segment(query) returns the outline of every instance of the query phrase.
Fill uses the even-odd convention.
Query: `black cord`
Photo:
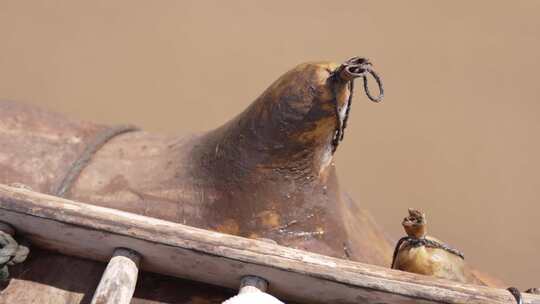
[[[336,128],[332,142],[332,152],[335,152],[340,142],[343,141],[351,107],[354,88],[354,78],[363,77],[363,85],[365,93],[370,100],[374,102],[381,102],[384,96],[384,89],[382,81],[379,75],[372,69],[372,65],[367,58],[353,57],[345,62],[336,70],[332,76],[334,81],[345,81],[350,82],[350,94],[346,105],[345,116],[342,121],[340,117],[339,105],[337,98],[334,100],[335,104]],[[368,84],[368,74],[371,74],[378,86],[379,90],[379,95],[375,96],[371,94]]]

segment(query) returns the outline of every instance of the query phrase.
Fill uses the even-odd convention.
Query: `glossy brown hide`
[[[393,268],[409,272],[431,276],[466,283],[484,285],[483,281],[476,277],[472,270],[460,256],[447,250],[440,248],[433,248],[429,246],[412,246],[410,242],[405,241],[399,249]],[[427,223],[425,218],[425,214],[417,210],[409,209],[409,216],[404,219],[402,224],[408,236],[417,239],[425,238],[440,244],[445,244],[435,238],[427,236]]]
[[[96,153],[67,196],[72,199],[241,236],[272,239],[280,244],[338,257],[389,267],[392,248],[386,236],[375,224],[369,214],[340,189],[332,160],[332,139],[338,123],[335,110],[336,102],[342,120],[349,93],[349,83],[332,80],[331,76],[337,65],[330,63],[309,63],[298,66],[277,80],[241,114],[223,126],[206,133],[188,136],[166,136],[139,131],[115,137]],[[52,194],[58,187],[70,166],[92,138],[107,127],[90,123],[74,121],[59,115],[13,102],[0,102],[0,184],[22,183],[37,191]],[[63,280],[84,280],[89,287],[95,284],[72,273],[72,258],[56,256],[53,264],[37,256],[32,267],[20,275],[6,291],[13,303],[22,299],[34,299],[36,303],[46,303],[47,295],[64,289]],[[155,303],[220,303],[223,294],[201,284],[203,297],[175,299],[153,293]],[[155,286],[149,283],[140,284],[136,294],[149,294],[165,285],[177,284],[165,279],[158,279]],[[80,303],[82,299],[69,289],[52,303]],[[32,271],[57,273],[57,277],[34,288],[38,276]],[[101,272],[103,265],[84,261],[88,271]],[[182,281],[176,288],[190,288]]]
[[[222,127],[207,133],[184,137],[169,137],[141,132],[130,133],[116,137],[102,148],[83,172],[68,197],[73,199],[232,234],[253,238],[268,238],[285,245],[330,255],[388,266],[390,247],[388,241],[366,214],[340,190],[332,161],[332,140],[337,124],[335,103],[343,110],[349,95],[349,83],[331,79],[331,74],[338,66],[330,63],[307,63],[299,66],[282,76],[242,113]],[[90,137],[103,127],[90,124],[78,124],[49,113],[11,103],[3,103],[0,140],[9,149],[2,152],[0,182],[6,183],[19,182],[39,191],[52,193],[71,164]]]

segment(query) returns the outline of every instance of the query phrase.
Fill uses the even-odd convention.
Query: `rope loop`
[[[384,90],[381,78],[380,77],[375,71],[370,69],[368,72],[375,80],[378,86],[379,90],[379,95],[377,96],[373,96],[370,91],[368,85],[367,75],[363,76],[364,89],[367,96],[370,100],[377,103],[382,101],[382,100],[384,96]]]
[[[357,56],[349,59],[345,62],[333,72],[332,79],[342,83],[349,83],[350,88],[350,92],[346,107],[345,116],[342,121],[340,117],[339,105],[336,99],[335,102],[335,113],[337,121],[336,130],[332,142],[332,154],[336,151],[339,144],[344,138],[345,129],[347,126],[348,119],[352,102],[354,87],[354,79],[361,77],[363,80],[363,85],[366,96],[373,102],[381,102],[384,96],[384,89],[382,81],[379,75],[373,70],[373,66],[369,59]],[[380,93],[376,96],[371,93],[368,83],[368,76],[371,75],[376,82]]]
[[[17,264],[21,263],[25,261],[29,253],[29,246],[26,244],[19,244],[10,234],[0,230],[0,282],[5,282],[9,280],[9,273],[8,266],[13,266]]]
[[[353,57],[343,63],[338,69],[338,73],[341,79],[346,82],[351,81],[351,82],[356,78],[363,77],[364,90],[367,96],[370,100],[374,102],[379,102],[383,100],[384,94],[384,89],[382,81],[379,75],[373,70],[373,66],[369,59],[361,57]],[[375,96],[370,92],[368,84],[368,75],[371,75],[375,80],[379,89],[379,95]]]

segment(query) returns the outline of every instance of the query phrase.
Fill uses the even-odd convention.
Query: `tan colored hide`
[[[338,65],[331,63],[308,63],[297,66],[276,81],[240,115],[213,131],[189,136],[166,136],[139,131],[120,135],[112,139],[96,153],[66,196],[72,199],[244,237],[273,239],[279,244],[332,256],[385,266],[390,265],[392,245],[359,203],[351,200],[339,187],[333,163],[333,137],[344,117],[351,86],[349,81],[342,81],[333,76]],[[63,116],[13,102],[0,102],[0,184],[22,183],[36,191],[54,194],[73,163],[93,138],[108,127],[86,122],[73,121]],[[17,278],[2,296],[3,303],[87,303],[100,277],[103,265],[44,252],[36,251],[26,265],[19,266]],[[232,295],[228,291],[149,274],[142,274],[134,303],[217,303]]]
[[[387,240],[364,211],[339,188],[332,160],[332,141],[336,128],[336,102],[341,110],[345,107],[349,93],[349,84],[331,80],[331,76],[337,65],[329,63],[312,63],[298,66],[281,77],[241,114],[220,128],[203,134],[180,137],[170,137],[142,132],[133,132],[115,137],[96,153],[67,196],[73,199],[199,227],[247,237],[272,239],[281,244],[325,254],[388,266],[390,247]],[[22,183],[37,191],[54,194],[70,166],[95,135],[106,127],[87,123],[73,122],[59,115],[9,102],[0,103],[0,142],[5,148],[0,154],[0,183]]]

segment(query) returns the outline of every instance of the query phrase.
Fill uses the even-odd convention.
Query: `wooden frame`
[[[25,235],[37,246],[66,254],[105,262],[109,261],[115,249],[120,247],[132,249],[141,255],[141,269],[235,289],[239,286],[240,279],[246,275],[256,275],[269,281],[269,292],[282,299],[302,303],[494,303],[506,304],[516,302],[511,294],[505,290],[457,283],[403,272],[381,267],[338,259],[255,240],[223,234],[120,211],[72,201],[23,189],[0,185],[0,221],[13,225],[19,233]],[[524,294],[524,303],[540,304],[540,296]]]

